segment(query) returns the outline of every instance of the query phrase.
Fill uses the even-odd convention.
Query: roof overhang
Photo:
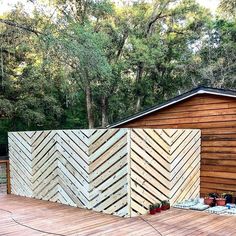
[[[201,94],[207,94],[221,96],[236,98],[236,91],[230,90],[219,89],[213,88],[203,87],[199,87],[176,97],[165,102],[159,105],[155,106],[131,116],[130,116],[115,123],[107,126],[107,128],[114,128],[121,125],[149,114],[157,111],[175,104],[192,97]]]

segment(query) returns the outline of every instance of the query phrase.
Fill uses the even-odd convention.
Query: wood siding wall
[[[13,194],[58,202],[78,207],[82,207],[105,213],[126,217],[135,216],[146,213],[150,205],[168,199],[171,204],[182,200],[199,196],[200,190],[200,130],[177,130],[147,129],[100,129],[98,130],[65,130],[9,133],[9,152],[11,172],[11,185]]]
[[[203,95],[198,95],[164,109],[161,110],[134,120],[119,126],[121,127],[138,128],[161,128],[166,129],[170,128],[183,129],[202,129],[202,135],[201,168],[201,194],[202,196],[210,192],[236,192],[236,99],[223,96],[211,95],[201,94]]]

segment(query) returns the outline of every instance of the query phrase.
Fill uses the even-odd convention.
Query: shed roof
[[[207,94],[223,96],[236,98],[236,91],[223,89],[214,88],[201,86],[173,98],[161,104],[155,105],[143,111],[127,117],[116,122],[110,125],[108,125],[108,128],[114,128],[118,126],[131,121],[149,114],[167,107],[187,99],[194,96],[201,94]]]

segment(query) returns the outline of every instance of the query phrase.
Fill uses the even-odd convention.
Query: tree
[[[1,130],[61,128],[82,128],[100,126],[105,127],[109,123],[167,99],[198,85],[204,85],[228,88],[235,88],[235,44],[236,28],[234,11],[235,7],[234,1],[222,0],[216,17],[212,16],[208,10],[202,7],[193,0],[181,0],[125,1],[121,4],[116,4],[108,0],[53,0],[46,12],[41,5],[42,0],[34,0],[35,11],[28,15],[19,5],[10,13],[0,17],[0,38],[1,42],[0,53],[0,102]],[[43,1],[45,5],[49,2]]]
[[[51,76],[44,63],[42,54],[39,47],[39,39],[37,35],[23,27],[19,27],[19,25],[25,25],[28,20],[28,15],[21,14],[21,8],[17,9],[7,16],[7,24],[1,24],[1,77],[0,104],[1,102],[0,114],[2,131],[5,133],[6,122],[8,131],[22,129],[39,129],[43,127],[54,127],[56,128],[59,123],[62,112],[61,105],[58,101],[56,95],[55,82]],[[15,22],[16,18],[18,22],[17,26],[8,23],[10,22]]]

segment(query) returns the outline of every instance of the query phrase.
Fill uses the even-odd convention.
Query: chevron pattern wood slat
[[[89,130],[65,130],[9,133],[9,147],[12,193],[19,195],[57,202],[77,207],[83,207],[97,211],[124,217],[128,217],[146,213],[150,204],[165,199],[169,199],[171,203],[184,199],[195,197],[199,194],[200,142],[200,131],[194,130],[113,129],[93,129]]]
[[[90,181],[90,199],[91,209],[109,214],[113,214],[121,216],[128,216],[128,212],[124,210],[126,206],[128,201],[127,188],[127,162],[128,158],[127,139],[127,129],[119,129],[117,130],[111,129],[109,130],[99,130],[98,134],[94,133],[92,136],[89,148],[90,162]]]
[[[195,198],[199,196],[200,188],[200,130],[179,130],[141,129],[131,129],[131,181],[131,216],[134,216],[146,213],[150,204],[156,203],[162,200],[169,199],[171,206],[176,202],[191,198]]]
[[[31,142],[32,132],[28,132],[27,134],[23,132],[18,132],[20,133],[9,133],[8,137],[9,143],[9,151],[10,159],[11,181],[11,193],[14,194],[18,194],[22,196],[31,197],[33,196],[32,179],[32,167]]]
[[[128,216],[127,205],[128,200],[127,187],[127,161],[128,157],[127,144],[127,129],[111,130],[93,130],[69,130],[26,132],[10,133],[9,136],[11,167],[11,176],[13,193],[29,197],[34,197],[38,199],[55,201],[73,206],[84,207],[106,213],[122,216]]]

